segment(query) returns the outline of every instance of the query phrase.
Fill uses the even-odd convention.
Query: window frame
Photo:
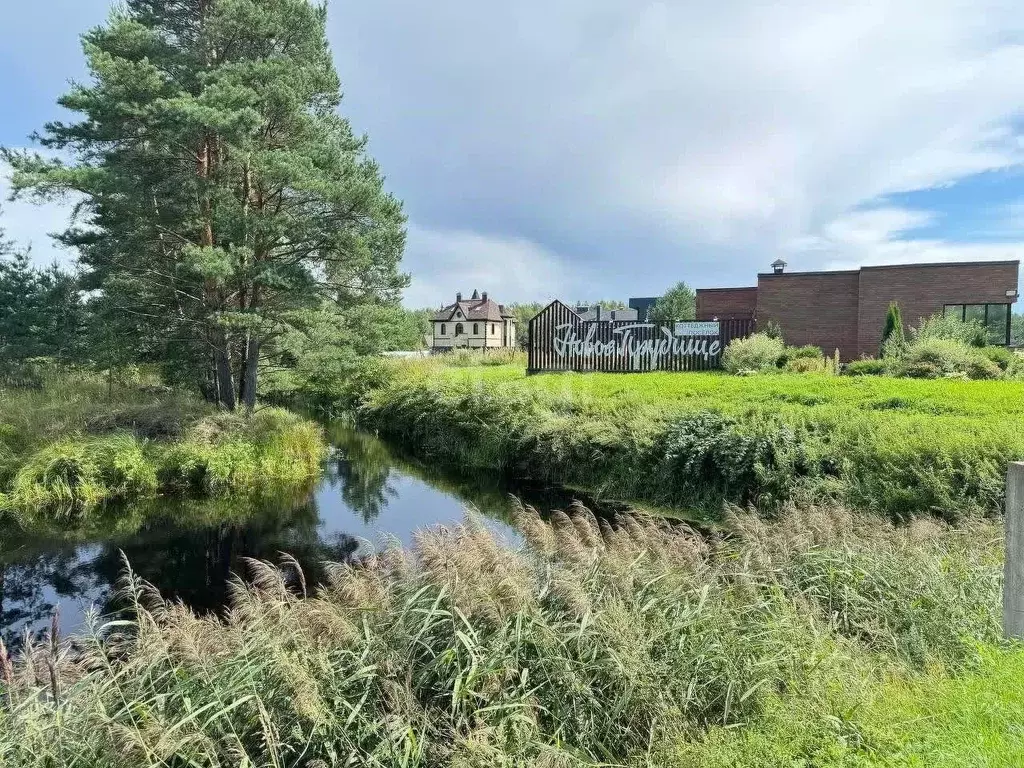
[[[479,324],[477,323],[473,323],[473,334],[474,336],[479,335]]]
[[[439,335],[446,335],[446,324],[441,322],[440,327]]]
[[[456,323],[455,327],[455,331],[454,335],[457,336],[463,335],[463,331],[464,331],[462,323]]]
[[[951,315],[956,316],[956,312],[948,312],[953,308],[959,308],[959,320],[967,323],[966,316],[967,307],[983,306],[985,310],[983,324],[987,334],[991,329],[989,323],[989,308],[993,306],[1005,307],[1006,315],[1005,326],[1003,330],[1002,341],[995,345],[1002,346],[1008,346],[1011,342],[1012,316],[1012,304],[1008,302],[981,302],[967,303],[943,304],[943,316]]]

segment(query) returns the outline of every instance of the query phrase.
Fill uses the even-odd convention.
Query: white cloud
[[[347,95],[347,111],[371,137],[371,145],[414,219],[426,227],[474,230],[530,239],[559,253],[584,275],[605,273],[607,290],[621,294],[685,277],[701,285],[744,278],[804,237],[828,242],[832,226],[849,226],[849,213],[892,193],[947,185],[969,174],[1018,166],[1024,153],[1012,126],[1024,102],[1024,13],[1008,0],[878,0],[864,3],[734,0],[712,3],[672,3],[630,0],[530,0],[496,5],[462,0],[427,5],[381,0],[359,6],[333,6],[332,36]],[[823,265],[831,256],[819,252],[810,267]]]
[[[542,297],[555,298],[567,289],[568,283],[557,257],[536,244],[520,238],[491,237],[468,231],[449,231],[425,229],[412,225],[409,230],[404,268],[413,274],[412,284],[405,294],[404,303],[409,307],[429,307],[450,303],[459,290],[468,297],[473,290],[487,291],[494,300],[505,303]]]
[[[854,212],[831,222],[822,237],[793,243],[793,251],[801,261],[797,268],[807,268],[802,260],[810,253],[821,254],[825,261],[819,265],[829,269],[847,269],[871,265],[901,263],[1008,260],[1019,258],[1024,251],[1024,231],[1019,232],[1020,239],[1006,242],[948,242],[933,238],[914,238],[911,231],[931,222],[932,216],[924,212],[893,208]]]
[[[951,243],[913,236],[933,212],[895,209],[883,199],[895,192],[941,187],[973,174],[1000,169],[1020,170],[1024,149],[1016,124],[1024,107],[1024,17],[1016,0],[870,0],[853,4],[804,0],[720,0],[714,3],[653,0],[519,0],[511,4],[458,0],[430,4],[380,0],[372,3],[330,5],[330,35],[346,93],[343,111],[371,138],[370,147],[414,222],[405,268],[415,275],[407,303],[437,303],[471,282],[509,299],[649,295],[682,278],[698,285],[744,284],[780,254],[809,269],[861,259],[865,263],[904,258],[939,260],[946,254],[1016,254],[1017,244]],[[39,258],[49,259],[45,232],[61,228],[63,213],[8,205],[4,220],[11,235],[32,240]],[[25,43],[40,59],[24,62],[27,69],[48,66],[46,46]],[[500,254],[498,263],[486,265],[486,254]]]
[[[55,262],[67,266],[75,259],[74,253],[55,242],[50,234],[63,232],[69,225],[73,210],[73,204],[69,202],[61,203],[53,202],[37,205],[24,198],[14,201],[8,200],[10,193],[10,168],[0,162],[0,228],[4,233],[4,239],[12,241],[18,249],[30,248],[31,259],[37,266],[48,266]]]

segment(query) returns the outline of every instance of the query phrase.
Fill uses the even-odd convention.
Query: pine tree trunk
[[[216,329],[215,334],[215,344],[214,355],[217,375],[218,389],[218,399],[221,405],[230,410],[235,410],[237,404],[231,366],[230,355],[226,333],[221,329]]]
[[[255,334],[250,332],[248,336],[243,375],[243,401],[246,408],[250,411],[254,409],[256,402],[258,368],[260,348],[259,340]]]

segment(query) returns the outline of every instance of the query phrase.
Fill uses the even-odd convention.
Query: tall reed
[[[918,668],[968,666],[977,655],[975,644],[997,639],[998,546],[993,527],[981,522],[959,532],[934,523],[899,529],[837,509],[787,512],[774,526],[734,509],[723,534],[711,538],[635,514],[602,521],[579,505],[545,522],[528,506],[515,511],[524,543],[515,547],[499,540],[471,513],[462,525],[421,530],[410,550],[392,547],[361,561],[331,565],[324,585],[309,585],[295,560],[250,563],[248,580],[234,583],[232,608],[223,617],[199,616],[160,597],[128,571],[123,588],[135,618],[101,625],[73,643],[27,644],[9,666],[0,658],[6,705],[0,705],[0,764],[26,766],[375,766],[497,766],[646,764],[669,743],[699,743],[707,729],[756,723],[781,695],[884,668],[906,676]],[[870,738],[853,720],[838,750],[871,749]]]

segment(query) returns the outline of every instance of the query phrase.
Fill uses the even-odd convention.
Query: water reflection
[[[334,450],[318,486],[294,495],[244,502],[237,499],[184,502],[161,500],[144,509],[108,509],[94,530],[72,541],[56,534],[44,537],[6,537],[0,544],[0,630],[9,642],[26,627],[37,628],[48,622],[55,604],[61,605],[61,622],[66,632],[81,626],[88,605],[107,613],[116,610],[115,589],[123,570],[122,551],[137,574],[157,587],[166,597],[179,599],[199,610],[217,610],[225,604],[230,574],[245,572],[244,558],[277,561],[284,551],[294,556],[305,570],[308,583],[320,581],[324,562],[348,560],[381,546],[393,538],[408,544],[417,528],[462,520],[466,505],[474,506],[504,538],[516,538],[509,525],[512,492],[542,510],[567,507],[573,495],[556,489],[534,489],[510,486],[491,472],[458,477],[413,463],[379,439],[337,424],[329,430]]]

